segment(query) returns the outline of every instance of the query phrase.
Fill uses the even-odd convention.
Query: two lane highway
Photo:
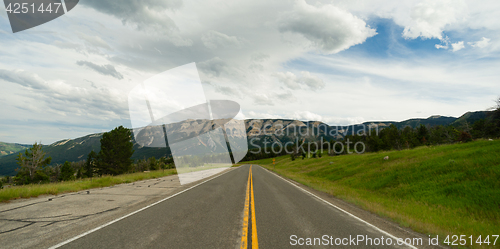
[[[388,241],[389,235],[341,211],[305,192],[259,166],[244,165],[234,169],[185,192],[69,242],[56,246],[62,248],[242,248],[272,248],[321,247],[328,248],[335,247],[335,242],[344,243],[343,247],[358,248],[410,248],[406,245],[398,246],[380,245],[381,240]],[[352,245],[352,237],[371,239],[372,246],[363,242]],[[391,237],[392,242],[396,245],[396,240]],[[378,239],[379,246],[373,245]],[[307,246],[308,242],[316,245]],[[334,245],[326,245],[327,241]]]

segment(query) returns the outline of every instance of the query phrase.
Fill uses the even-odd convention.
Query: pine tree
[[[133,144],[131,140],[131,131],[127,129],[122,126],[119,126],[111,131],[104,133],[101,142],[101,149],[98,155],[97,167],[99,174],[103,175],[104,174],[116,175],[126,173],[131,169],[133,161],[131,158],[132,154],[134,153]]]
[[[75,172],[73,168],[71,166],[70,162],[66,161],[62,166],[61,168],[61,172],[59,176],[59,180],[63,181],[74,180],[75,178],[74,174]]]
[[[93,177],[94,169],[96,162],[97,158],[97,154],[92,150],[88,155],[87,159],[85,163],[85,176],[89,177],[89,178]]]

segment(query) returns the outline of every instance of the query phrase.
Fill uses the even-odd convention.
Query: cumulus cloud
[[[298,0],[295,5],[293,10],[285,13],[279,18],[279,28],[280,32],[290,32],[300,34],[313,43],[317,48],[326,53],[337,53],[350,47],[365,42],[367,38],[371,37],[377,34],[375,30],[366,25],[365,21],[342,9],[330,4],[322,6],[315,6],[309,5],[303,0]]]
[[[281,82],[288,88],[293,90],[300,89],[302,84],[306,86],[310,89],[313,90],[317,90],[321,89],[325,87],[325,82],[324,84],[323,80],[316,76],[310,74],[310,72],[305,71],[301,71],[301,76],[296,76],[294,73],[288,72],[285,73],[281,72],[276,73],[276,76],[280,82]]]
[[[463,20],[467,17],[467,6],[463,0],[426,0],[417,4],[412,8],[410,16],[411,18],[410,22],[405,27],[403,33],[403,37],[410,39],[414,39],[419,37],[426,38],[432,38],[443,39],[443,31],[447,26]]]
[[[455,52],[460,50],[464,48],[465,46],[464,47],[464,43],[463,41],[459,41],[461,42],[453,43],[451,44],[452,48],[452,51]]]
[[[474,42],[470,42],[466,43],[473,47],[482,48],[484,48],[488,46],[490,41],[490,39],[485,37],[482,37],[482,39],[478,41]]]
[[[447,49],[450,47],[446,44],[447,45],[436,44],[435,43],[435,47],[438,49]]]
[[[214,49],[219,48],[236,47],[238,48],[242,46],[243,42],[243,41],[235,36],[229,36],[225,34],[212,30],[211,30],[201,36],[201,39],[203,43],[207,48]]]
[[[465,48],[465,46],[464,41],[459,41],[455,43],[451,43],[449,38],[447,37],[445,37],[441,39],[441,44],[435,44],[435,48],[438,49],[446,49],[444,50],[450,49],[454,52],[458,51]]]
[[[123,75],[116,70],[115,67],[109,64],[105,65],[98,65],[88,61],[77,61],[77,65],[81,66],[85,66],[103,75],[106,75],[114,77],[121,80],[122,78],[123,80]]]

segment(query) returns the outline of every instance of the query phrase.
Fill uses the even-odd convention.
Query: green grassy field
[[[480,235],[484,238],[490,234],[490,241],[494,241],[491,235],[498,235],[500,231],[500,141],[479,140],[470,143],[417,148],[409,150],[347,155],[306,159],[298,158],[294,161],[288,156],[276,158],[275,170],[272,164],[272,158],[245,163],[258,164],[289,178],[318,190],[323,191],[342,199],[422,233],[436,235],[443,239],[448,235],[473,235],[474,241]],[[389,160],[383,160],[384,156],[389,156]],[[482,248],[475,244],[471,248]],[[500,245],[499,238],[495,247]]]
[[[167,170],[161,170],[120,175],[116,176],[107,176],[90,178],[79,180],[45,184],[36,184],[17,186],[6,188],[0,190],[0,202],[4,202],[15,199],[22,198],[36,197],[40,195],[49,194],[55,195],[70,192],[74,192],[87,189],[112,186],[117,184],[134,182],[147,179],[151,179],[176,174],[176,169],[169,169]]]

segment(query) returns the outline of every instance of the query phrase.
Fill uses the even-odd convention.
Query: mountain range
[[[457,127],[463,127],[467,125],[471,125],[476,121],[487,117],[490,111],[478,111],[474,112],[468,112],[458,118],[442,116],[434,116],[424,119],[411,119],[399,122],[393,121],[373,121],[355,125],[338,127],[330,126],[318,121],[304,121],[281,119],[251,119],[245,120],[246,134],[249,141],[249,149],[262,145],[265,141],[270,142],[277,141],[283,143],[290,141],[294,142],[298,139],[311,141],[322,137],[326,140],[341,138],[341,135],[353,134],[370,126],[377,125],[380,130],[393,124],[400,129],[409,126],[413,128],[423,125],[427,126],[450,125]],[[61,140],[42,147],[47,156],[52,156],[52,165],[61,164],[67,161],[76,161],[85,160],[89,152],[93,150],[97,153],[100,149],[100,139],[104,133],[97,133],[78,138]],[[19,144],[5,143],[0,142],[0,175],[15,175],[18,167],[16,160],[17,154],[32,146]],[[186,120],[173,127],[174,134],[192,137],[207,131],[214,122],[208,120]],[[135,152],[131,158],[136,159],[142,159],[152,157],[160,158],[171,154],[169,147],[142,147],[143,142],[133,139]],[[152,133],[158,130],[145,128],[142,133]],[[243,134],[232,134],[228,136],[242,137]],[[216,144],[222,141],[215,141]]]

